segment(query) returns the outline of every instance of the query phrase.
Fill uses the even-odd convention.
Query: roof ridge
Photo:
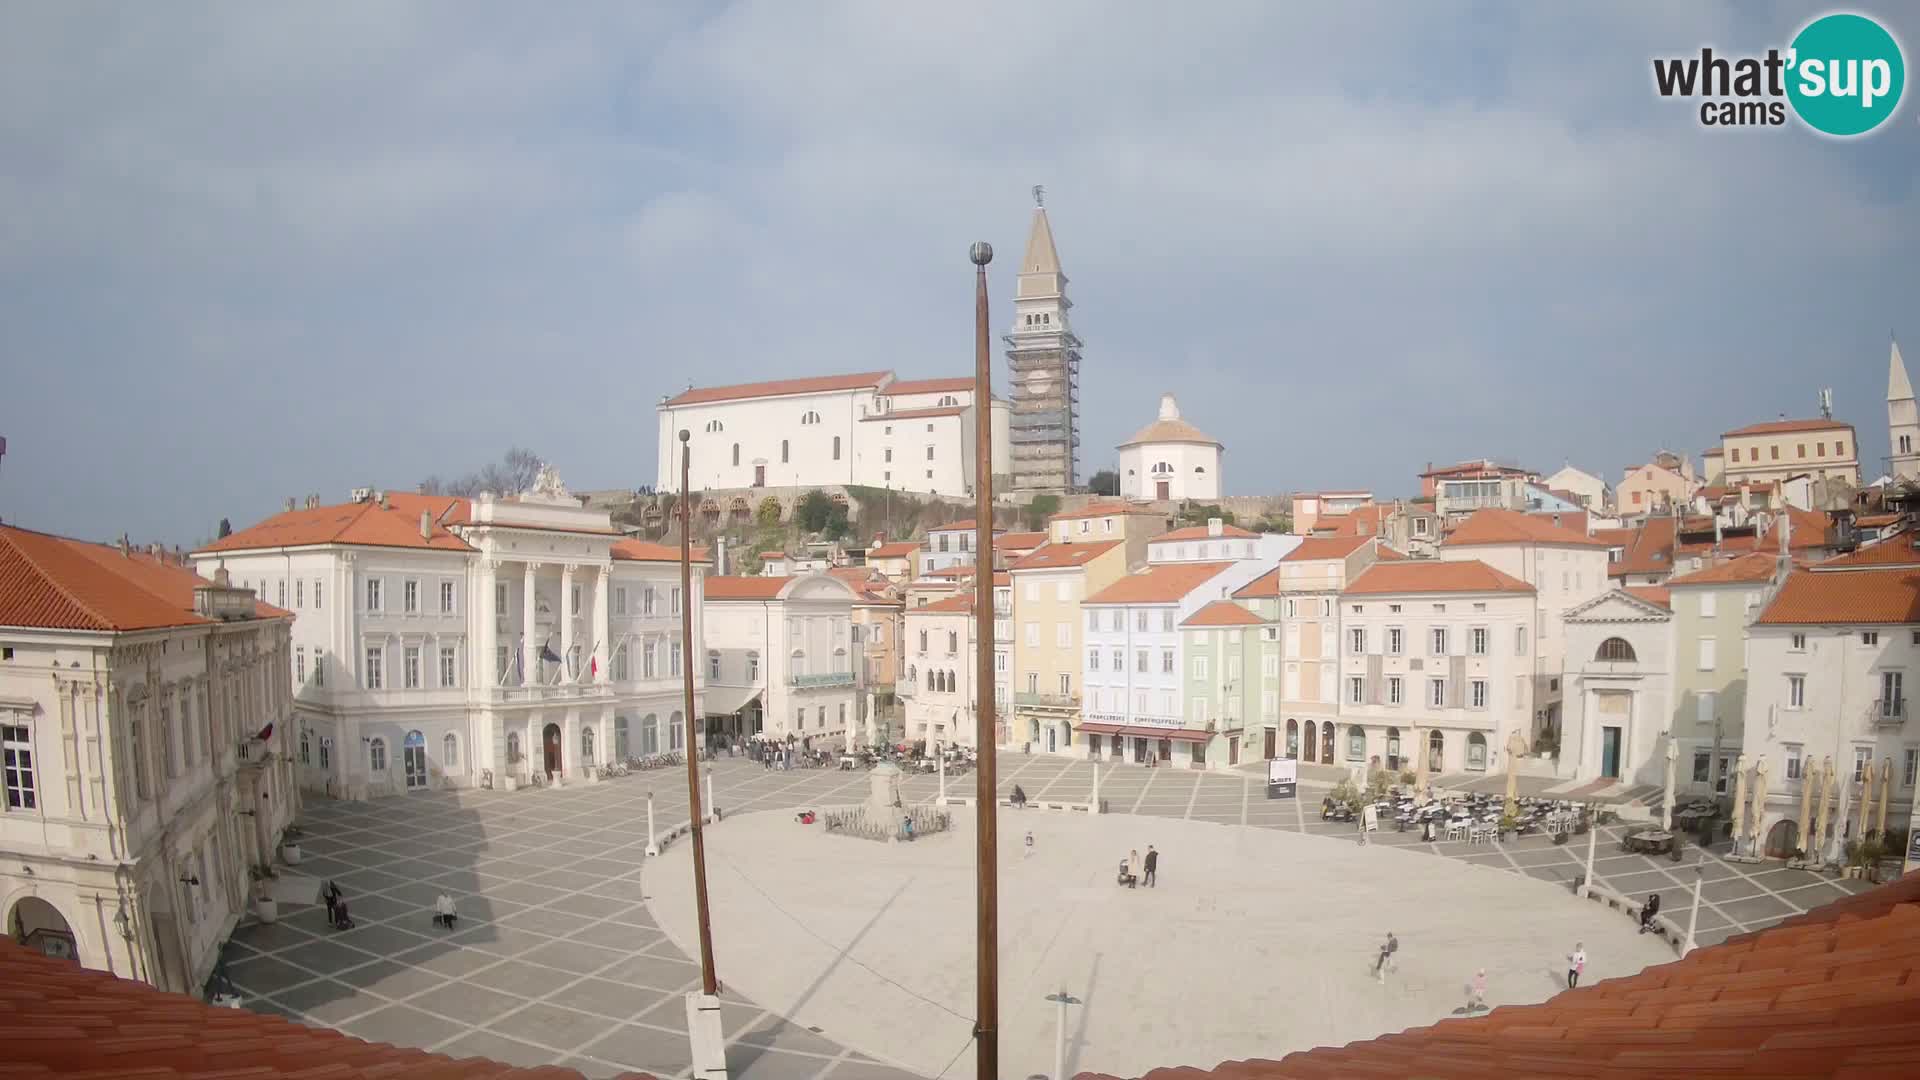
[[[10,526],[0,528],[0,537],[4,537],[15,555],[28,565],[46,585],[60,595],[67,602],[93,620],[99,629],[116,629],[116,623],[101,614],[99,610],[79,597],[40,561],[15,541],[12,534],[16,532],[32,532],[60,544],[89,543],[49,533],[42,533]],[[140,587],[128,582],[130,587],[136,588]],[[153,595],[142,587],[140,591]]]

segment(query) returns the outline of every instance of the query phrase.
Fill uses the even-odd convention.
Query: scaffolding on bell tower
[[[1014,494],[1024,499],[1041,494],[1067,494],[1075,489],[1078,477],[1078,387],[1082,343],[1072,331],[1069,316],[1072,304],[1066,293],[1068,279],[1061,269],[1043,199],[1043,187],[1034,186],[1035,205],[1026,249],[1018,270],[1012,329],[1003,337],[1010,373],[1009,442]]]

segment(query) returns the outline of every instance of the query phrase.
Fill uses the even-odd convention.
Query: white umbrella
[[[1816,859],[1824,859],[1830,833],[1828,823],[1832,807],[1834,772],[1832,759],[1828,757],[1822,760],[1819,800],[1813,825],[1812,845],[1809,849],[1809,856]]]
[[[1762,853],[1762,835],[1765,819],[1768,788],[1768,758],[1760,755],[1754,766],[1753,781],[1751,831],[1752,835],[1748,853],[1757,857]]]
[[[1662,829],[1671,829],[1673,825],[1673,817],[1676,805],[1677,762],[1679,753],[1677,744],[1669,732],[1666,754],[1665,787],[1663,806],[1664,810],[1661,825]]]
[[[1860,810],[1861,826],[1859,832],[1863,838],[1866,832],[1872,828],[1873,819],[1875,770],[1869,758],[1862,772]]]
[[[1883,758],[1880,775],[1881,785],[1881,799],[1878,807],[1877,822],[1877,830],[1880,837],[1884,840],[1886,835],[1889,797],[1892,768],[1890,759]]]
[[[1829,829],[1829,849],[1832,853],[1831,861],[1839,862],[1843,859],[1848,830],[1847,826],[1851,802],[1852,784],[1851,778],[1841,774],[1836,774],[1834,784],[1838,789],[1839,804]]]
[[[1731,837],[1737,853],[1745,833],[1746,803],[1748,788],[1746,755],[1740,754],[1735,763],[1735,791],[1732,809],[1732,822]]]
[[[1813,822],[1813,803],[1819,783],[1819,767],[1809,760],[1804,765],[1800,780],[1802,795],[1796,842],[1806,859],[1817,858],[1812,841],[1811,830]]]
[[[1412,731],[1416,769],[1415,786],[1417,792],[1424,792],[1427,785],[1429,768],[1428,751],[1421,730],[1415,726]]]

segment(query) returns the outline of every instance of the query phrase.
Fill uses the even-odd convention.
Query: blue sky
[[[1797,128],[1706,131],[1689,105],[1654,98],[1651,57],[1782,44],[1819,7],[1795,4],[1457,5],[1069,2],[1046,4],[507,4],[14,4],[0,11],[0,436],[0,513],[8,522],[84,536],[199,541],[224,514],[241,526],[277,510],[283,498],[462,472],[519,443],[539,451],[578,489],[651,482],[655,401],[686,385],[892,367],[905,376],[964,374],[972,361],[969,241],[991,240],[1007,265],[1024,238],[1031,184],[1044,184],[1082,335],[1085,472],[1175,390],[1187,417],[1225,440],[1230,492],[1359,485],[1408,494],[1423,464],[1490,454],[1550,470],[1569,460],[1610,477],[1664,444],[1699,452],[1729,426],[1811,410],[1825,385],[1871,455],[1885,454],[1884,381],[1889,331],[1920,361],[1920,89],[1875,136],[1837,143]],[[1919,24],[1910,8],[1882,4],[1879,13],[1918,63]],[[996,331],[1009,318],[1010,273],[994,274]]]

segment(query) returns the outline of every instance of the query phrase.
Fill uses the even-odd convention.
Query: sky
[[[75,536],[193,543],[276,512],[285,499],[464,473],[517,444],[537,450],[574,489],[637,487],[654,479],[655,402],[686,386],[891,368],[906,378],[971,372],[972,240],[994,243],[993,324],[1004,331],[1035,183],[1043,185],[1082,340],[1083,475],[1114,461],[1112,446],[1152,418],[1162,391],[1225,445],[1229,494],[1356,486],[1412,495],[1425,465],[1488,455],[1549,472],[1569,461],[1612,479],[1662,446],[1698,452],[1741,423],[1813,414],[1823,386],[1880,472],[1889,333],[1920,351],[1920,86],[1875,135],[1840,142],[1799,127],[1707,130],[1691,105],[1654,96],[1651,58],[1782,45],[1821,7],[1801,4],[1274,4],[1265,2],[845,3],[204,3],[60,2],[0,7],[0,518]],[[1920,14],[1884,3],[1876,13],[1920,64]]]

